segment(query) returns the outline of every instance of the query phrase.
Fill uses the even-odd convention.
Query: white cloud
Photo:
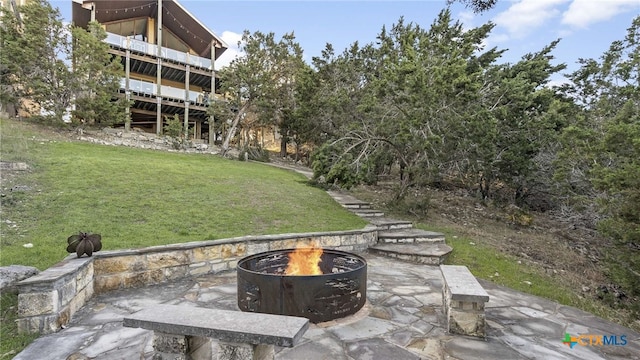
[[[245,55],[240,51],[238,43],[242,40],[242,34],[235,33],[230,31],[223,31],[221,35],[222,40],[227,43],[228,47],[226,51],[216,60],[215,64],[215,68],[219,70],[229,65],[236,57]]]
[[[527,35],[550,20],[560,15],[559,6],[571,0],[522,0],[513,4],[505,11],[497,15],[493,20],[498,27],[505,28],[511,37],[521,38]]]
[[[620,13],[634,10],[640,13],[640,0],[573,0],[567,11],[563,12],[562,23],[575,27],[583,28],[593,23],[607,20]]]
[[[463,29],[468,29],[473,28],[473,21],[475,17],[474,13],[470,11],[464,11],[458,14],[458,18],[463,25]]]
[[[510,38],[508,35],[504,34],[497,34],[493,35],[490,35],[489,39],[487,46],[489,46],[489,44],[494,44],[506,42],[510,40]]]
[[[569,79],[565,78],[554,78],[556,79],[552,79],[544,86],[548,88],[559,87],[565,84],[571,84],[571,82]]]
[[[564,38],[569,36],[573,34],[574,32],[574,30],[570,29],[559,29],[558,32],[558,37],[560,38]]]

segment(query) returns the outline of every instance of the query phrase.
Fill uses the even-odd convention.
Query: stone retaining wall
[[[137,148],[158,150],[171,151],[176,151],[173,146],[173,140],[167,136],[139,131],[132,131],[126,132],[122,129],[110,128],[105,128],[100,131],[91,130],[79,132],[77,139],[83,141],[104,145],[109,145],[133,147]],[[185,152],[218,154],[219,150],[214,146],[210,146],[202,141],[191,140],[187,149],[181,150]]]
[[[346,251],[361,252],[377,242],[377,228],[368,225],[363,230],[255,236],[248,236],[228,239],[186,243],[151,247],[142,249],[98,252],[91,257],[76,258],[74,253],[61,262],[37,275],[18,283],[18,328],[20,332],[47,334],[58,331],[93,295],[119,289],[132,288],[161,283],[186,277],[215,273],[235,268],[238,261],[243,257],[266,251],[293,248],[298,244],[313,241],[322,247]]]
[[[17,323],[19,332],[28,333],[40,333],[45,334],[55,332],[68,323],[71,318],[94,294],[94,258],[86,258],[72,259],[68,258],[37,275],[21,281],[17,284],[18,292],[18,318]]]

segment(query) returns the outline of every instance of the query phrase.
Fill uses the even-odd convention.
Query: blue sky
[[[320,55],[328,41],[338,53],[356,41],[362,44],[373,42],[384,24],[388,28],[404,15],[405,22],[413,22],[427,28],[446,5],[446,0],[346,1],[254,1],[180,0],[181,4],[204,24],[225,40],[230,48],[216,64],[216,68],[223,66],[238,54],[236,45],[244,29],[251,31],[274,32],[278,38],[284,34],[293,31],[305,54],[305,59]],[[488,47],[496,46],[500,49],[509,49],[503,56],[500,62],[517,62],[525,53],[537,51],[557,38],[563,39],[553,53],[559,63],[564,62],[569,66],[568,71],[575,70],[577,58],[598,58],[609,46],[612,41],[623,39],[634,17],[640,15],[640,0],[498,0],[497,6],[490,11],[478,15],[458,3],[451,5],[452,15],[463,22],[466,27],[475,27],[491,21],[497,24],[487,42]],[[65,18],[70,18],[71,0],[52,0],[52,5],[60,8]],[[562,77],[556,77],[554,81],[560,81]]]

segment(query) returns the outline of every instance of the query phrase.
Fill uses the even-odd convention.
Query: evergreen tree
[[[573,83],[565,88],[566,93],[574,98],[581,109],[574,121],[564,132],[562,150],[560,154],[557,178],[567,184],[565,188],[574,204],[583,205],[577,210],[584,211],[592,204],[599,213],[591,215],[601,233],[614,241],[614,246],[607,249],[610,274],[615,281],[620,284],[633,296],[640,297],[640,99],[640,16],[634,19],[624,40],[614,41],[600,59],[581,59],[582,67],[569,76]]]
[[[266,34],[259,31],[252,33],[245,31],[239,45],[244,55],[233,60],[229,66],[219,72],[221,81],[221,91],[230,97],[229,106],[235,114],[222,146],[224,154],[229,150],[229,146],[241,121],[246,117],[248,112],[252,112],[262,119],[262,124],[272,124],[280,126],[284,151],[288,140],[288,124],[295,109],[295,97],[294,93],[296,76],[302,68],[302,51],[293,34],[285,34],[280,40],[276,41],[274,32]]]
[[[122,67],[118,58],[113,58],[108,52],[109,46],[102,41],[107,37],[104,30],[98,23],[90,23],[88,29],[74,28],[64,24],[59,10],[53,7],[46,0],[34,0],[19,8],[20,19],[12,12],[3,12],[2,22],[4,26],[0,27],[1,44],[0,59],[0,80],[3,85],[0,89],[0,102],[9,103],[36,104],[35,110],[39,110],[54,122],[60,123],[65,113],[75,102],[76,108],[73,115],[88,124],[110,125],[123,121],[125,116],[124,109],[126,105],[124,101],[113,99],[120,86],[120,80],[123,76]]]
[[[72,28],[74,56],[73,60],[75,100],[76,108],[73,114],[75,119],[89,125],[110,126],[114,124],[124,122],[126,117],[125,109],[127,100],[115,98],[120,86],[120,82],[124,75],[120,59],[109,54],[109,45],[103,41],[106,37],[106,32],[98,22],[89,22],[87,30],[77,27]]]
[[[491,191],[490,187],[497,181],[507,185],[512,189],[514,194],[510,201],[522,205],[535,186],[536,180],[532,176],[537,170],[536,156],[557,142],[559,131],[564,125],[558,114],[549,111],[554,101],[559,101],[554,90],[546,87],[551,75],[566,68],[565,64],[551,65],[553,58],[551,52],[560,41],[555,41],[538,52],[527,54],[516,64],[499,66],[497,71],[489,78],[495,86],[493,91],[486,89],[480,90],[489,94],[483,101],[484,105],[479,113],[486,117],[480,122],[475,124],[474,129],[480,127],[490,132],[489,136],[469,136],[468,138],[484,143],[479,146],[472,146],[472,149],[481,149],[484,156],[479,156],[477,168],[483,177],[480,188],[483,197],[488,198]]]
[[[451,4],[455,2],[459,2],[472,9],[476,13],[481,13],[489,10],[493,8],[497,2],[497,0],[447,0],[447,4]]]
[[[1,46],[0,61],[4,67],[2,71],[2,101],[16,103],[19,98],[37,105],[44,114],[49,114],[54,121],[61,121],[65,110],[69,107],[73,90],[72,74],[70,67],[69,27],[64,24],[59,10],[53,7],[45,0],[33,0],[18,9],[21,16],[21,21],[10,11],[3,12],[2,22],[4,26],[0,27]]]
[[[316,117],[327,123],[322,132],[332,137],[316,158],[316,177],[323,175],[340,183],[341,179],[329,174],[347,174],[343,182],[351,184],[361,181],[374,181],[376,175],[397,164],[401,170],[401,185],[397,197],[402,198],[409,187],[433,184],[447,178],[480,190],[484,198],[491,197],[491,187],[498,183],[513,187],[516,194],[510,201],[525,197],[531,186],[531,179],[536,169],[535,157],[557,136],[559,120],[546,113],[555,100],[555,93],[544,87],[552,74],[563,69],[565,65],[551,65],[553,58],[550,53],[558,42],[553,43],[536,53],[530,54],[514,65],[495,65],[502,52],[496,49],[484,50],[482,44],[493,27],[491,23],[472,29],[463,29],[461,23],[453,21],[449,10],[443,10],[427,30],[412,23],[406,24],[402,18],[388,31],[383,27],[376,45],[354,46],[337,58],[327,51],[323,59],[316,59],[317,74],[315,103]]]

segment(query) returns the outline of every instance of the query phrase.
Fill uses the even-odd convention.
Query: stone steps
[[[341,192],[335,191],[328,191],[328,194],[334,198],[338,203],[347,208],[351,210],[358,209],[371,209],[370,203],[360,200],[350,195]]]
[[[372,209],[349,209],[357,215],[361,217],[369,218],[372,217],[382,217],[384,216],[384,212],[378,210]]]
[[[351,210],[366,209],[371,209],[371,205],[369,203],[365,202],[346,202],[341,205]]]
[[[423,243],[444,243],[445,239],[444,234],[441,233],[428,231],[419,229],[410,228],[408,229],[400,229],[380,231],[378,233],[378,243],[395,243],[400,244]]]
[[[432,265],[438,265],[443,263],[448,255],[453,249],[449,246],[443,243],[422,243],[388,244],[379,244],[369,247],[368,251],[372,253],[388,257],[421,264]]]
[[[413,224],[409,221],[399,220],[384,217],[384,212],[372,208],[370,203],[362,201],[350,195],[337,191],[328,191],[329,195],[333,197],[337,202],[355,214],[364,218],[378,229],[378,244],[369,247],[370,252],[380,255],[421,264],[436,265],[442,264],[448,254],[452,251],[451,247],[445,244],[445,234],[413,228]]]
[[[370,203],[360,200],[350,195],[341,192],[335,191],[326,191],[330,196],[334,198],[334,200],[346,208],[354,213],[359,216],[368,218],[371,217],[380,217],[385,216],[383,212],[378,210],[372,209]]]
[[[409,229],[413,227],[412,222],[403,220],[400,220],[383,217],[374,217],[369,219],[368,219],[371,224],[376,226],[378,230],[388,230],[405,229]]]

